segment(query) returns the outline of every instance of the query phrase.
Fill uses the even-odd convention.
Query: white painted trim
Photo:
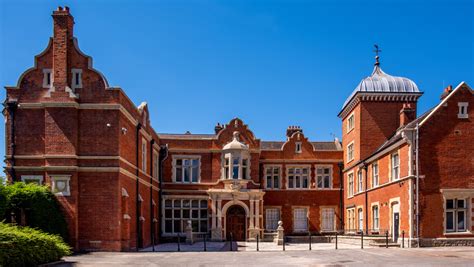
[[[318,190],[329,190],[333,189],[333,165],[326,165],[319,164],[315,165],[315,188]],[[319,188],[318,185],[318,168],[329,168],[329,173],[330,183],[329,188]],[[324,177],[324,174],[323,175]]]
[[[283,166],[278,164],[265,164],[263,167],[263,180],[264,190],[274,191],[280,189],[282,189],[283,173]],[[269,169],[270,168],[279,168],[279,187],[277,188],[271,187],[273,188],[267,188],[267,169]],[[272,181],[273,179],[273,172],[272,174]]]
[[[469,116],[468,108],[469,104],[468,102],[458,102],[458,115],[457,113],[458,118],[465,119],[467,119]],[[463,113],[460,112],[464,109],[465,112]]]
[[[24,182],[26,181],[24,180],[36,180],[40,183],[38,184],[41,185],[45,182],[44,181],[43,175],[21,175],[21,181]]]
[[[354,110],[347,118],[346,134],[347,133],[348,133],[355,129],[355,119]],[[351,116],[353,119],[353,124],[351,128],[349,123]]]
[[[71,71],[71,86],[73,90],[78,89],[76,88],[81,88],[83,87],[82,82],[82,69],[72,68]],[[79,81],[76,80],[76,74],[78,74]]]
[[[172,184],[201,184],[201,170],[202,168],[201,155],[187,155],[181,154],[183,155],[172,155]],[[196,182],[192,182],[192,174],[190,173],[191,176],[189,177],[190,181],[188,182],[180,181],[182,182],[177,182],[176,179],[176,161],[179,159],[188,159],[193,160],[197,159],[198,161],[198,181]],[[165,184],[170,184],[168,183],[167,183]]]
[[[293,165],[289,165],[285,166],[285,179],[286,177],[285,186],[286,186],[285,189],[288,190],[293,191],[304,190],[308,190],[312,189],[311,185],[312,175],[312,170],[311,172],[312,167],[311,165],[305,164],[291,164]],[[289,185],[289,172],[290,168],[300,168],[302,169],[307,168],[308,170],[308,175],[307,173],[308,179],[308,186],[307,188],[300,186],[302,187],[296,188],[290,188]],[[299,174],[300,177],[303,176],[303,172]],[[302,186],[302,179],[300,182]],[[295,180],[294,183],[296,183]]]
[[[355,154],[354,156],[355,150],[354,140],[352,141],[348,144],[347,143],[346,150],[347,151],[346,158],[346,163],[348,163],[354,160]],[[349,158],[349,148],[352,144],[352,156],[353,157]]]

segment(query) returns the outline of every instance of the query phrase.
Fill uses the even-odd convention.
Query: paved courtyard
[[[262,251],[258,252],[248,250],[244,251],[204,252],[149,252],[127,253],[98,252],[74,256],[66,257],[66,262],[58,266],[181,266],[322,266],[326,265],[337,266],[423,266],[474,266],[474,247],[421,248],[406,249],[394,248],[375,248],[371,247],[363,249],[349,248],[331,249],[321,244],[314,245],[312,250]]]

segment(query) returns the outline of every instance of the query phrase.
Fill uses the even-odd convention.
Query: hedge
[[[63,257],[71,254],[71,251],[68,245],[59,236],[42,232],[42,231],[26,227],[21,227],[1,222],[0,223],[0,266],[35,266],[41,264],[57,261]]]
[[[58,202],[54,195],[47,186],[42,186],[32,183],[27,184],[19,182],[9,185],[0,185],[0,221],[11,222],[11,214],[14,213],[16,222],[23,225],[23,223],[30,227],[39,229],[48,233],[60,235],[64,240],[68,241],[68,236],[67,223],[63,215]],[[20,221],[24,213],[25,222]]]

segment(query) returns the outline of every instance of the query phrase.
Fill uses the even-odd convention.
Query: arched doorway
[[[232,233],[233,240],[238,241],[245,241],[246,231],[246,215],[245,211],[242,206],[237,205],[233,205],[227,210],[226,219],[226,236],[227,240],[230,240],[230,234]]]

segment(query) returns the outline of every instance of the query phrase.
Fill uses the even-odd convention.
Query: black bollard
[[[338,247],[338,234],[336,231],[335,236],[335,248],[337,251]]]
[[[404,237],[405,233],[403,229],[402,234],[402,248],[404,248]]]
[[[312,250],[312,237],[310,232],[309,235],[309,250]]]
[[[286,237],[284,235],[283,237],[283,251],[285,251],[285,241]]]
[[[207,251],[207,242],[206,244],[207,238],[207,234],[205,234],[204,237],[204,251]]]
[[[386,231],[386,248],[388,248],[388,231]]]
[[[364,248],[363,243],[364,236],[364,232],[362,230],[361,235],[361,249],[363,249]]]
[[[178,252],[181,251],[180,246],[180,236],[178,232],[177,237],[178,241],[177,239],[178,242]]]
[[[233,236],[231,232],[230,235],[230,251],[233,251]]]
[[[259,251],[259,233],[257,236],[256,242],[257,240],[257,245],[256,250]]]

